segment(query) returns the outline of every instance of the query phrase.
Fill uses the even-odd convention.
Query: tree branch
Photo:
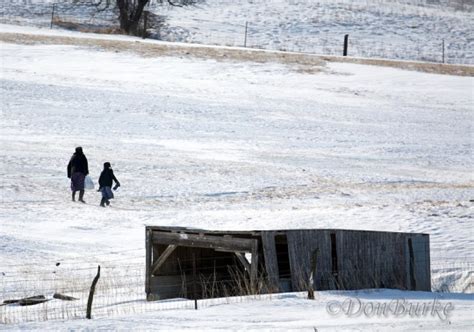
[[[183,7],[183,5],[179,4],[175,4],[173,1],[169,0],[167,0],[168,4],[172,6],[179,7]]]

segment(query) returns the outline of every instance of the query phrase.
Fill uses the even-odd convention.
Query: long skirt
[[[79,172],[76,172],[72,174],[71,179],[71,190],[73,191],[77,191],[84,190],[84,186],[85,176],[84,174]]]

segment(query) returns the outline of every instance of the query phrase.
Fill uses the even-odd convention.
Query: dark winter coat
[[[114,180],[118,185],[119,182],[115,176],[112,169],[110,168],[104,168],[99,178],[99,186],[100,188],[107,187],[111,187]]]
[[[67,167],[67,172],[68,178],[71,178],[72,174],[76,173],[77,172],[87,175],[89,174],[88,163],[88,161],[85,155],[81,152],[75,152],[72,156]]]

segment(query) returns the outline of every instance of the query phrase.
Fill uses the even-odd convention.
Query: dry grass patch
[[[146,57],[173,56],[192,57],[222,61],[254,62],[258,63],[273,62],[287,65],[296,72],[312,74],[322,71],[325,66],[326,62],[339,62],[381,66],[421,72],[462,76],[474,76],[474,66],[445,64],[379,59],[356,58],[335,56],[321,56],[309,54],[251,49],[212,46],[193,44],[153,43],[140,41],[114,40],[65,36],[52,36],[16,33],[0,33],[0,41],[9,43],[32,44],[70,45],[90,47],[99,47],[105,50],[117,52],[131,52]]]
[[[278,52],[274,52],[262,50],[214,47],[202,45],[197,45],[154,43],[143,42],[138,40],[132,41],[111,40],[91,38],[81,38],[65,36],[50,36],[15,33],[0,33],[0,41],[8,43],[24,44],[31,45],[35,44],[58,45],[69,45],[91,47],[99,47],[107,51],[120,52],[131,52],[146,57],[173,56],[192,57],[206,59],[212,59],[220,61],[225,61],[254,62],[258,63],[273,62],[285,64],[291,67],[294,65],[295,70],[302,72],[318,72],[324,67],[325,63],[320,57],[305,54]]]
[[[85,33],[110,34],[108,35],[115,34],[122,34],[122,32],[119,28],[115,27],[105,26],[100,26],[88,24],[79,23],[68,21],[64,21],[59,18],[55,18],[53,21],[55,26],[58,26],[64,29],[72,31],[77,31]]]
[[[328,62],[339,62],[378,66],[389,67],[407,70],[431,73],[451,75],[462,76],[474,76],[474,66],[464,65],[459,65],[435,63],[423,62],[406,61],[383,59],[376,59],[358,58],[334,56],[321,56],[322,59]]]

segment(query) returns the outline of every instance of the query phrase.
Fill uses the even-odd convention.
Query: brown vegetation
[[[265,50],[224,47],[190,44],[155,43],[137,40],[132,41],[124,40],[113,40],[89,37],[53,36],[2,32],[0,36],[0,41],[8,43],[70,45],[90,47],[97,47],[116,52],[132,52],[147,57],[172,56],[192,57],[225,61],[242,61],[262,63],[267,62],[275,62],[288,65],[298,72],[307,73],[315,73],[321,71],[327,62],[340,62],[390,67],[413,71],[462,76],[474,76],[474,66],[431,63],[380,59],[373,59],[331,56],[321,56],[309,54]]]

